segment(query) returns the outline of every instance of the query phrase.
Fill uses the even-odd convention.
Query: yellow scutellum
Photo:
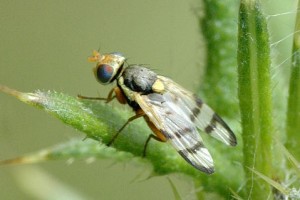
[[[92,54],[92,56],[88,57],[88,61],[91,62],[98,62],[99,61],[101,56],[99,52],[95,50],[94,50]]]
[[[162,81],[158,79],[157,79],[152,86],[152,89],[154,92],[161,93],[163,92],[165,88],[164,89],[164,85]]]

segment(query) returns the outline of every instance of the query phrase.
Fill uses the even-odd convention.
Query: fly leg
[[[115,90],[115,88],[113,88],[109,93],[107,97],[108,98],[94,97],[90,97],[79,95],[76,96],[81,99],[96,100],[102,100],[100,101],[104,100],[107,104],[108,103],[114,99],[115,97],[116,99],[116,95],[114,94]]]
[[[143,153],[143,157],[147,156],[146,155],[146,151],[148,144],[149,143],[151,139],[155,139],[157,141],[162,142],[166,142],[167,140],[167,139],[161,130],[159,129],[152,123],[147,115],[144,116],[144,117],[149,127],[153,132],[155,134],[150,134],[147,139],[145,143]]]
[[[145,115],[145,113],[143,111],[139,110],[135,113],[137,114],[133,116],[128,119],[127,121],[118,131],[113,137],[109,143],[107,145],[109,146],[113,143],[120,133],[128,124],[134,120],[139,118]]]
[[[117,86],[118,87],[113,88],[109,93],[107,97],[107,98],[90,97],[83,96],[81,95],[77,95],[77,97],[81,99],[96,100],[103,100],[107,103],[108,103],[114,99],[115,98],[117,98],[118,102],[122,104],[126,104],[127,102],[126,98],[123,93],[121,89]]]
[[[109,93],[107,97],[107,98],[89,97],[78,95],[78,98],[82,99],[95,100],[104,100],[107,104],[115,98],[122,104],[126,104],[127,102],[127,100],[122,91],[119,87],[114,87]],[[136,111],[136,115],[129,118],[126,123],[122,126],[107,145],[110,146],[114,141],[122,130],[132,121],[136,119],[145,115],[145,113],[140,109]]]
[[[143,157],[147,156],[146,155],[146,153],[147,147],[151,139],[155,139],[157,141],[161,142],[165,142],[165,141],[153,134],[150,134],[147,139],[145,143],[143,153]]]

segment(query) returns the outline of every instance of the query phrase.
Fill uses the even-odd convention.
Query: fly
[[[147,144],[152,138],[162,142],[170,142],[172,145],[183,158],[194,167],[206,173],[210,174],[214,172],[214,167],[213,160],[200,135],[198,129],[228,145],[236,146],[237,142],[234,133],[224,121],[207,105],[195,95],[170,79],[166,77],[159,75],[147,68],[137,65],[124,66],[126,58],[120,53],[101,54],[95,50],[89,60],[97,63],[94,72],[97,80],[102,84],[108,84],[116,81],[116,86],[109,93],[107,98],[92,98],[80,96],[78,97],[89,99],[100,99],[109,102],[115,98],[122,104],[127,104],[135,110],[135,115],[127,120],[108,145],[111,145],[121,131],[132,121],[138,118],[143,117],[154,134],[150,134],[145,144],[144,153],[145,156]]]

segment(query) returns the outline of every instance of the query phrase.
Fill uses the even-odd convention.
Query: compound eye
[[[106,64],[102,64],[98,66],[96,70],[96,76],[99,81],[104,84],[109,83],[110,79],[111,80],[114,73],[114,68],[111,66]]]

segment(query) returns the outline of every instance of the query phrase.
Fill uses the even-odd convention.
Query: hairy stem
[[[244,164],[247,182],[246,186],[247,194],[251,199],[267,199],[271,194],[271,189],[269,185],[261,179],[257,179],[247,167],[254,169],[268,176],[271,176],[272,162],[272,150],[271,152],[273,130],[272,113],[272,105],[270,81],[270,51],[269,36],[267,26],[266,19],[262,13],[260,5],[258,2],[250,0],[241,1],[239,16],[238,51],[238,77],[239,89],[238,93],[240,104],[242,123],[244,150]]]

